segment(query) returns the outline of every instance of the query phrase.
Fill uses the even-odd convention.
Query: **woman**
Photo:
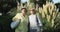
[[[27,29],[28,25],[28,17],[26,13],[27,13],[27,12],[26,8],[23,8],[21,9],[22,13],[17,13],[15,17],[13,17],[13,21],[15,21],[19,19],[21,20],[19,25],[18,26],[15,30],[15,32],[28,32],[28,27]]]
[[[35,9],[31,8],[33,9],[30,9],[30,13],[31,15],[29,17],[30,28],[30,32],[42,32],[41,29],[42,25],[41,20],[38,15],[38,13],[37,15]]]

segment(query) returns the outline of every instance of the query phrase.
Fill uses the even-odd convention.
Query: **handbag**
[[[36,14],[36,19],[38,27],[39,27],[38,30],[38,31],[42,32],[42,22],[40,26],[39,22],[38,17]]]
[[[10,24],[12,29],[16,28],[20,23],[20,20],[17,20],[15,21]]]

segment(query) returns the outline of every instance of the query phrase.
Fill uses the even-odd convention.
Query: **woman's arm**
[[[41,17],[40,19],[39,15],[37,15],[38,21],[39,26],[42,26]]]
[[[18,20],[19,14],[18,13],[11,19],[14,21]]]

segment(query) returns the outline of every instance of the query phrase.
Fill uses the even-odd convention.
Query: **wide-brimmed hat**
[[[22,6],[21,10],[21,12],[24,8],[27,13],[27,10],[24,6],[23,8]]]
[[[21,10],[23,9],[27,9],[24,7],[22,7]]]

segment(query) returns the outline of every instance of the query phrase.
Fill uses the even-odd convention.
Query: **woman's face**
[[[34,11],[30,11],[31,14],[34,14]]]
[[[22,13],[25,14],[26,14],[26,9],[22,9]]]

